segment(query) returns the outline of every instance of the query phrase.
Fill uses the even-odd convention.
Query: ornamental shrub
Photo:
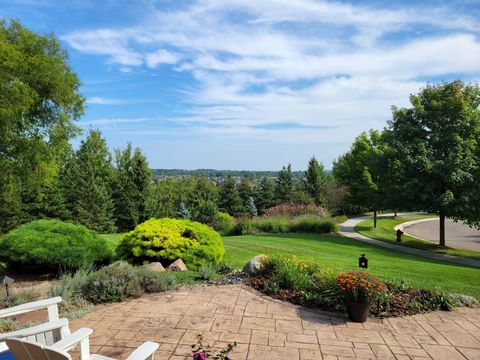
[[[338,226],[335,221],[330,219],[324,220],[319,219],[313,216],[303,216],[294,219],[291,224],[290,229],[291,232],[316,233],[320,234],[338,232]]]
[[[328,217],[329,215],[328,210],[320,206],[316,205],[301,204],[299,205],[287,204],[283,204],[267,209],[262,217],[285,217],[289,218],[298,216],[303,215],[314,215],[318,217]]]
[[[235,220],[232,216],[227,213],[223,212],[217,212],[214,221],[213,225],[214,229],[218,231],[222,234],[229,234],[231,230],[232,230],[235,224]]]
[[[119,302],[129,298],[141,296],[144,292],[138,277],[137,273],[130,264],[123,262],[117,262],[90,274],[87,280],[81,287],[81,291],[85,299],[94,304],[113,302]]]
[[[156,261],[161,262],[163,266],[167,266],[172,262],[179,258],[183,260],[189,269],[196,270],[205,264],[211,263],[217,265],[222,261],[225,252],[222,240],[219,234],[214,230],[206,225],[200,223],[187,220],[164,218],[162,219],[150,219],[139,225],[135,229],[124,236],[117,250],[119,256],[133,263],[143,263]]]
[[[10,266],[43,266],[53,268],[76,269],[89,265],[109,262],[113,254],[109,249],[106,242],[95,233],[84,226],[53,219],[48,220],[44,219],[35,221],[22,225],[6,234],[0,241],[1,254],[0,259]]]

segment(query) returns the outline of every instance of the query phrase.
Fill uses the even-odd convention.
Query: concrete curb
[[[440,219],[437,217],[431,217],[433,218],[428,218],[417,220],[407,222],[399,224],[394,227],[395,232],[399,229],[406,235],[408,236],[419,240],[431,242],[431,241],[412,235],[405,230],[407,228],[413,225],[420,223],[434,221]]]
[[[465,258],[444,254],[435,253],[415,248],[403,246],[399,244],[377,240],[360,234],[355,231],[355,226],[364,220],[371,219],[373,216],[363,216],[356,218],[347,220],[347,221],[339,225],[340,229],[339,234],[353,239],[393,250],[426,258],[438,260],[445,262],[445,264],[452,263],[465,266],[480,268],[480,260]],[[382,214],[383,217],[393,216],[393,214]],[[397,215],[408,215],[413,213],[400,213]]]

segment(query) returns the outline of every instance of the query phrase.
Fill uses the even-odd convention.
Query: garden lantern
[[[5,275],[1,280],[0,283],[0,285],[4,285],[6,289],[6,294],[8,299],[9,295],[9,284],[13,283],[15,281],[14,279],[9,277]]]
[[[358,258],[359,262],[359,267],[362,268],[368,268],[368,260],[365,256],[365,254],[362,254],[361,257]]]

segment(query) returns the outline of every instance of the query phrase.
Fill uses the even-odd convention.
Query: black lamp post
[[[10,295],[9,290],[9,284],[13,283],[15,281],[14,279],[9,277],[5,275],[0,281],[0,285],[4,285],[6,289],[6,294],[8,299]]]

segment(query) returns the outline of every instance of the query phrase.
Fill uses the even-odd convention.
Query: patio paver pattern
[[[249,359],[300,359],[305,360],[322,359],[326,360],[341,359],[439,359],[452,360],[461,359],[480,360],[480,309],[459,308],[451,312],[439,312],[385,320],[371,319],[363,324],[349,322],[345,317],[331,313],[313,310],[270,298],[244,285],[187,288],[158,294],[147,295],[141,298],[116,304],[102,305],[84,317],[72,321],[71,326],[74,330],[81,327],[91,327],[95,331],[90,341],[92,352],[123,359],[143,341],[154,341],[161,344],[154,358],[158,360],[192,359],[191,345],[195,343],[197,334],[202,333],[206,342],[215,347],[222,347],[232,340],[238,344],[231,356],[234,360]]]

